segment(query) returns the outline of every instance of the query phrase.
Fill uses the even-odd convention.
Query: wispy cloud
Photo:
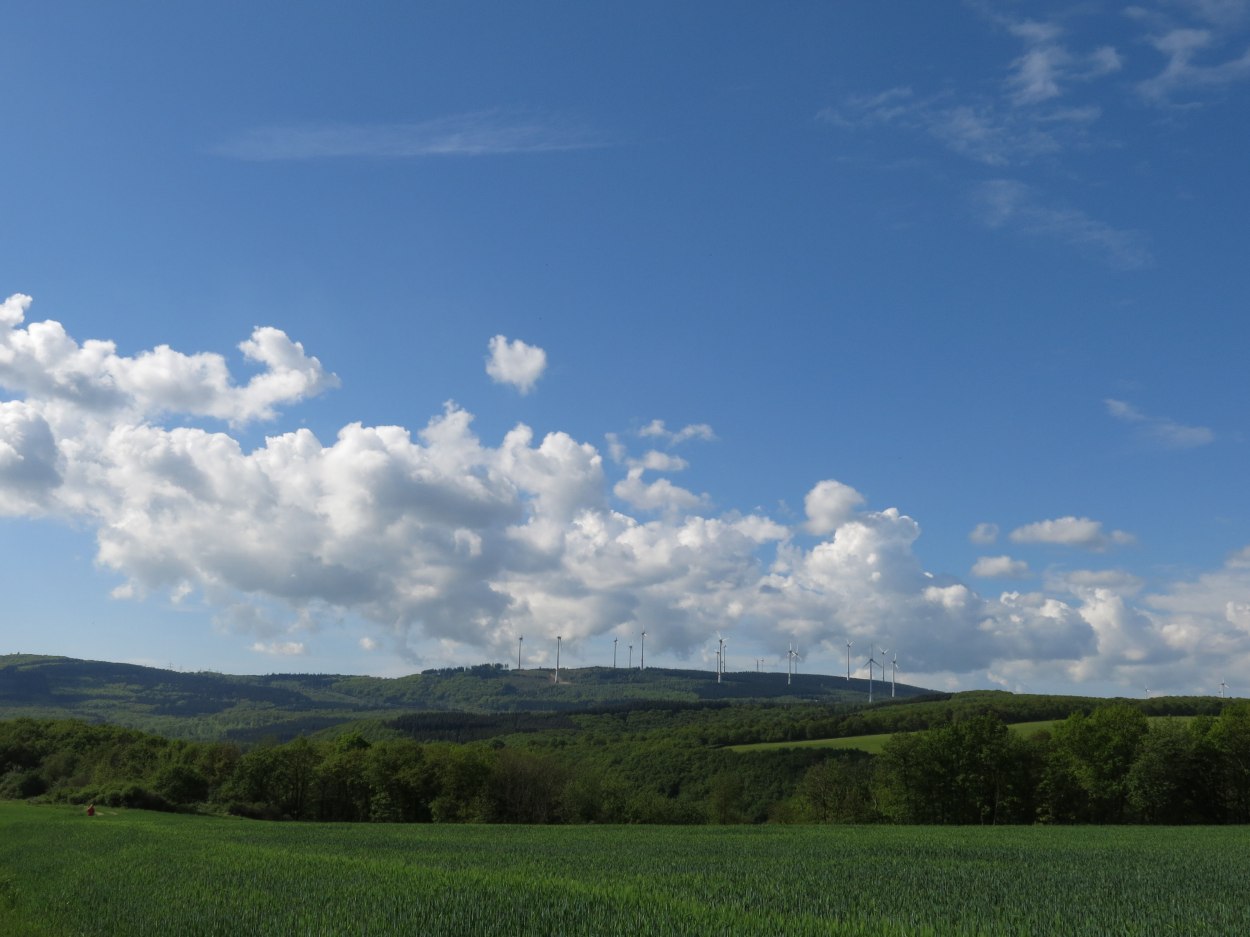
[[[1025,42],[1025,50],[1013,63],[1007,83],[1013,104],[1032,105],[1059,97],[1072,85],[1116,72],[1122,67],[1122,59],[1114,47],[1102,46],[1089,53],[1075,53],[1059,41],[1063,31],[1054,24],[1026,21],[1005,23],[1010,33]]]
[[[1093,254],[1116,268],[1135,269],[1147,266],[1152,262],[1152,257],[1141,232],[1117,228],[1090,216],[1076,208],[1045,203],[1031,187],[1015,180],[996,179],[977,184],[973,190],[973,206],[983,224],[992,229],[1011,229],[1027,235],[1056,239]]]
[[[984,98],[956,101],[945,95],[918,97],[910,88],[900,87],[876,94],[847,96],[840,104],[820,110],[816,120],[850,130],[870,130],[883,127],[923,134],[957,155],[987,166],[1001,166],[1029,163],[1075,144],[1087,125],[1100,117],[1099,108],[1050,108],[1025,115],[1000,102]]]
[[[1171,449],[1184,449],[1200,447],[1212,443],[1217,436],[1209,427],[1185,425],[1168,418],[1148,415],[1129,403],[1118,399],[1108,398],[1103,400],[1108,412],[1114,419],[1136,425],[1144,436],[1159,445]]]
[[[898,87],[874,94],[851,96],[819,113],[817,119],[849,129],[889,126],[928,135],[954,153],[985,165],[1000,166],[1030,162],[1086,143],[1087,127],[1100,118],[1103,109],[1094,105],[1062,101],[1073,88],[1120,70],[1124,62],[1115,48],[1106,44],[1089,51],[1076,51],[1063,41],[1064,31],[1054,23],[1010,19],[987,11],[990,20],[1023,44],[1022,53],[1007,65],[1007,74],[998,93],[946,91],[929,96],[915,93],[911,87]]]
[[[707,424],[691,424],[675,431],[669,430],[663,420],[655,419],[638,431],[638,435],[645,438],[657,438],[663,440],[670,446],[677,445],[692,439],[707,441],[714,441],[716,437],[712,427]]]
[[[1187,91],[1218,89],[1250,78],[1250,47],[1235,57],[1211,63],[1197,61],[1201,53],[1217,44],[1217,34],[1207,29],[1177,28],[1153,38],[1151,43],[1167,59],[1163,70],[1153,77],[1138,84],[1138,91],[1146,98],[1157,103],[1169,103],[1177,94]]]
[[[335,123],[281,124],[249,129],[214,148],[218,155],[245,160],[268,161],[361,158],[395,159],[446,156],[472,156],[576,150],[606,145],[604,140],[586,127],[571,123],[492,111],[485,111],[408,123]]]

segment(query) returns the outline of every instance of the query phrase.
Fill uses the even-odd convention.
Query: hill
[[[433,670],[396,678],[317,674],[230,675],[207,671],[183,672],[129,664],[25,654],[0,655],[0,718],[73,718],[124,726],[189,740],[288,738],[349,723],[387,721],[416,712],[454,712],[472,714],[566,713],[597,708],[735,701],[862,703],[867,700],[867,680],[797,673],[789,684],[784,674],[744,672],[726,674],[720,684],[706,671],[659,668],[643,670],[598,667],[562,670],[557,685],[550,670],[511,670],[500,664]],[[895,688],[898,699],[930,695],[931,690],[901,684]]]

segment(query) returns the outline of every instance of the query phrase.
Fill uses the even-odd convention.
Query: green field
[[[566,827],[284,824],[123,811],[87,818],[76,810],[0,802],[0,933],[22,937],[154,937],[216,935],[637,935],[1001,935],[1005,934],[1130,935],[1250,933],[1250,904],[1243,899],[1244,871],[1250,861],[1250,837],[1243,828],[971,827]]]
[[[744,752],[788,748],[813,748],[854,749],[874,754],[880,754],[885,743],[893,733],[876,734],[824,739],[764,743],[730,746],[731,750]],[[1036,731],[1049,730],[1060,720],[1045,720],[1040,721],[1010,724],[1007,728],[1011,731],[1019,734],[1028,735]]]

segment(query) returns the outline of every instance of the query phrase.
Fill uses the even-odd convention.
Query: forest
[[[240,815],[260,819],[371,822],[596,823],[1184,824],[1250,822],[1250,704],[1205,698],[1139,701],[1108,701],[981,692],[882,705],[673,702],[565,713],[499,715],[428,713],[344,726],[337,733],[248,745],[180,740],[115,726],[74,720],[21,718],[0,722],[0,798]],[[729,744],[842,737],[873,732],[892,733],[879,754],[817,747],[732,751]],[[1055,720],[1047,729],[1025,733],[1010,730],[1009,723]]]

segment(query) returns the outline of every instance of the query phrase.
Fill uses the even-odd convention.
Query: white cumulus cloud
[[[806,527],[809,532],[820,535],[831,533],[848,520],[865,501],[864,497],[854,488],[832,479],[821,481],[809,491],[805,498],[805,510],[808,518]]]
[[[546,352],[542,348],[530,345],[518,339],[510,341],[502,335],[496,335],[490,339],[486,371],[495,382],[512,385],[522,394],[528,394],[545,371],[547,364]]]
[[[476,435],[471,414],[452,403],[418,429],[351,422],[325,441],[306,428],[272,432],[262,445],[244,448],[231,424],[270,415],[333,384],[333,375],[278,330],[259,328],[241,347],[262,369],[246,384],[234,380],[220,355],[161,349],[124,358],[109,341],[77,342],[55,321],[23,327],[28,297],[0,303],[0,384],[22,397],[0,401],[0,511],[18,517],[58,516],[94,530],[98,565],[118,578],[114,596],[137,600],[154,593],[216,609],[218,626],[261,654],[304,654],[328,626],[362,628],[359,645],[416,660],[431,647],[459,647],[511,657],[518,633],[534,637],[537,662],[543,636],[563,635],[570,649],[593,638],[648,633],[648,649],[679,656],[697,652],[717,630],[733,628],[737,646],[783,647],[790,641],[840,657],[847,641],[903,648],[909,673],[956,674],[989,670],[1022,684],[1050,672],[1074,681],[1112,674],[1136,681],[1139,672],[1181,655],[1197,634],[1216,634],[1224,659],[1250,661],[1247,603],[1250,551],[1236,554],[1218,571],[1139,596],[1124,578],[1074,573],[1047,583],[1048,592],[984,596],[957,578],[926,570],[916,551],[921,524],[897,508],[873,509],[856,489],[828,478],[811,487],[803,520],[790,525],[761,513],[717,512],[709,499],[649,474],[682,471],[687,461],[648,447],[633,455],[618,435],[611,438],[616,460],[562,431],[539,434],[521,423],[493,442]],[[1013,542],[1064,544],[1099,550],[1132,538],[1087,518],[1061,517],[1016,529]],[[655,420],[639,436],[667,444],[712,436],[703,423],[671,431]],[[1007,557],[987,557],[982,573],[1024,572]]]
[[[1083,517],[1066,516],[1058,518],[1045,520],[1022,526],[1012,531],[1008,537],[1015,543],[1034,543],[1070,546],[1100,552],[1114,545],[1126,545],[1134,542],[1134,536],[1121,530],[1104,531],[1102,522]]]

